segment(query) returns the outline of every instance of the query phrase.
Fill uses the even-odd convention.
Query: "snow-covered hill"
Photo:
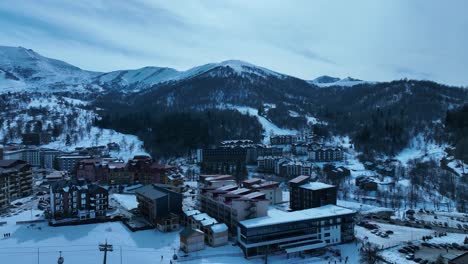
[[[0,46],[0,92],[17,91],[36,91],[45,92],[49,91],[53,92],[58,91],[75,91],[82,92],[90,82],[93,76],[97,75],[98,73],[83,70],[79,68],[62,61],[48,58],[40,55],[32,50],[21,47],[12,47]]]
[[[351,77],[347,77],[342,79],[325,75],[323,76],[317,77],[316,79],[309,81],[308,82],[308,83],[321,87],[340,86],[345,87],[349,87],[360,84],[369,83],[373,83],[371,82],[365,81],[358,79],[353,78]]]
[[[62,61],[45,57],[30,49],[19,47],[0,46],[0,93],[23,91],[48,92],[72,92],[121,91],[126,93],[137,92],[170,82],[184,81],[197,77],[241,77],[253,82],[255,78],[275,78],[284,79],[290,76],[239,60],[228,60],[217,63],[210,63],[194,67],[184,71],[180,71],[172,68],[150,66],[137,69],[112,71],[107,73],[87,71]],[[321,76],[307,83],[320,87],[339,86],[351,86],[368,82],[348,77],[343,79],[327,76]]]
[[[116,89],[127,92],[137,92],[163,83],[181,81],[193,78],[198,76],[223,77],[229,77],[234,75],[246,77],[250,75],[266,78],[272,76],[282,78],[286,76],[262,67],[256,66],[249,63],[237,60],[229,60],[218,63],[211,63],[191,68],[185,71],[179,71],[173,68],[159,67],[147,67],[131,70],[122,70],[101,74],[94,78],[93,82],[105,88],[112,90]]]
[[[111,129],[104,129],[94,126],[93,120],[99,117],[94,110],[89,105],[87,101],[49,94],[29,93],[27,97],[23,94],[15,94],[3,95],[3,99],[7,103],[4,109],[0,113],[0,138],[3,144],[10,143],[21,143],[21,133],[29,133],[39,125],[42,131],[52,134],[52,141],[41,147],[56,149],[63,151],[72,151],[79,147],[88,147],[101,145],[105,145],[112,142],[119,144],[120,150],[111,152],[112,156],[126,160],[138,154],[147,154],[143,147],[143,143],[137,136],[120,133]],[[66,144],[68,136],[70,140],[69,144]]]

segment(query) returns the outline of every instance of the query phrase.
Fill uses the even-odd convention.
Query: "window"
[[[324,237],[330,237],[330,233],[326,233],[325,232]]]

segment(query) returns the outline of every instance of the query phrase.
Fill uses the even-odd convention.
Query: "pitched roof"
[[[303,175],[299,176],[289,181],[289,183],[299,183],[306,180],[310,178],[309,176],[308,176]]]
[[[195,235],[199,235],[203,236],[204,234],[201,230],[189,228],[187,227],[179,233],[181,237],[190,237]]]

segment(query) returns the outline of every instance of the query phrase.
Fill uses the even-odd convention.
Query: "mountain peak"
[[[340,78],[336,77],[329,76],[327,75],[323,75],[318,77],[313,80],[312,81],[312,82],[319,83],[331,83],[336,82],[340,80]]]
[[[356,78],[349,77],[349,76],[342,79],[325,75],[323,76],[317,77],[316,79],[309,81],[307,81],[311,84],[321,87],[340,86],[344,87],[348,87],[356,85],[366,83],[370,83]]]

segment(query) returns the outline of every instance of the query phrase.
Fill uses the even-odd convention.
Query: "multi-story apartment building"
[[[104,164],[106,164],[103,160],[99,158],[94,158],[96,159],[85,159],[78,161],[76,169],[76,175],[77,179],[82,179],[91,182],[103,181],[103,179],[107,178],[107,171]]]
[[[91,156],[75,154],[66,154],[68,155],[63,155],[56,157],[58,166],[58,170],[65,171],[75,176],[78,165],[78,164],[81,160],[93,158]]]
[[[332,245],[349,242],[354,239],[354,219],[355,211],[333,205],[326,205],[321,207],[289,212],[273,209],[268,210],[268,215],[263,217],[240,221],[237,230],[237,241],[244,253],[245,257],[251,257],[279,252],[288,254],[301,252],[320,248]]]
[[[237,240],[246,257],[250,257],[278,252],[287,254],[298,253],[347,242],[354,240],[354,217],[357,212],[336,205],[336,187],[331,185],[317,182],[309,182],[311,176],[299,176],[289,182],[290,186],[290,207],[293,211],[288,212],[272,208],[268,210],[267,216],[240,221],[237,228]]]
[[[252,140],[227,140],[221,142],[220,148],[227,148],[231,149],[236,148],[241,148],[246,150],[245,162],[248,164],[256,164],[258,157],[263,156],[281,156],[283,153],[283,149],[253,142]]]
[[[57,220],[65,218],[77,218],[81,220],[100,218],[105,218],[108,207],[108,190],[95,184],[88,184],[84,181],[75,180],[71,181],[62,180],[62,181],[55,182],[50,185],[50,214],[52,219]]]
[[[29,164],[34,167],[39,167],[49,169],[56,168],[55,158],[62,153],[57,150],[48,149],[44,148],[28,147],[16,146],[8,146],[5,150],[4,155],[4,159],[17,159],[26,161]]]
[[[182,205],[183,195],[168,188],[163,185],[152,184],[140,188],[135,191],[137,198],[139,211],[149,221],[156,226],[161,227],[160,230],[165,231],[171,231],[179,228],[179,217],[182,213]]]
[[[242,147],[237,146],[235,147],[221,147],[209,149],[202,149],[198,150],[197,155],[197,159],[201,164],[201,169],[203,173],[229,173],[227,174],[235,173],[245,167],[246,163],[247,149]]]
[[[234,231],[238,222],[242,220],[265,216],[270,202],[264,193],[245,188],[240,188],[236,185],[229,185],[217,188],[203,188],[200,192],[198,199],[199,210],[206,213],[220,222],[224,223]]]
[[[22,160],[0,160],[0,210],[7,208],[13,200],[25,197],[32,194],[32,175],[31,166],[26,162]]]
[[[276,161],[275,169],[275,173],[280,176],[287,178],[291,178],[296,177],[300,175],[308,175],[308,176],[312,175],[313,168],[313,164],[310,162],[302,161],[298,160],[280,159]]]
[[[128,170],[128,165],[126,162],[112,161],[113,162],[109,162],[103,166],[106,171],[105,175],[107,176],[104,180],[107,184],[114,185],[114,184],[121,185],[130,185],[134,184],[134,178],[135,178],[134,174],[135,173]]]
[[[62,154],[62,152],[58,150],[48,149],[44,149],[41,153],[42,156],[43,168],[48,169],[53,169],[58,168],[58,164],[56,158]]]
[[[150,167],[150,169],[152,177],[152,183],[163,183],[165,182],[165,178],[166,176],[177,172],[177,168],[173,166],[171,166],[167,164],[158,163],[154,162]]]
[[[275,172],[275,166],[278,161],[284,157],[281,156],[259,156],[257,160],[257,170],[260,172]]]
[[[199,178],[198,183],[198,187],[201,188],[217,188],[228,185],[235,185],[237,184],[233,176],[231,175],[200,175]]]
[[[256,178],[252,178],[242,182],[242,186],[245,188],[248,188],[265,194],[265,198],[269,200],[271,204],[278,204],[283,202],[282,195],[282,191],[280,187],[278,182],[265,180]]]
[[[300,136],[296,135],[274,135],[270,136],[270,144],[273,145],[288,145],[293,144],[298,142],[300,138]]]
[[[317,145],[313,145],[309,147],[308,152],[308,157],[310,161],[319,162],[341,161],[343,160],[343,149],[339,147],[325,147]]]
[[[336,205],[337,188],[335,186],[319,182],[309,182],[311,177],[307,176],[300,176],[289,181],[290,189],[290,208],[293,210],[301,210],[310,208],[314,208],[326,205]]]
[[[135,181],[146,185],[154,183],[163,183],[161,176],[153,172],[154,168],[154,164],[152,159],[148,156],[144,155],[138,155],[128,161],[128,169],[134,176]]]

